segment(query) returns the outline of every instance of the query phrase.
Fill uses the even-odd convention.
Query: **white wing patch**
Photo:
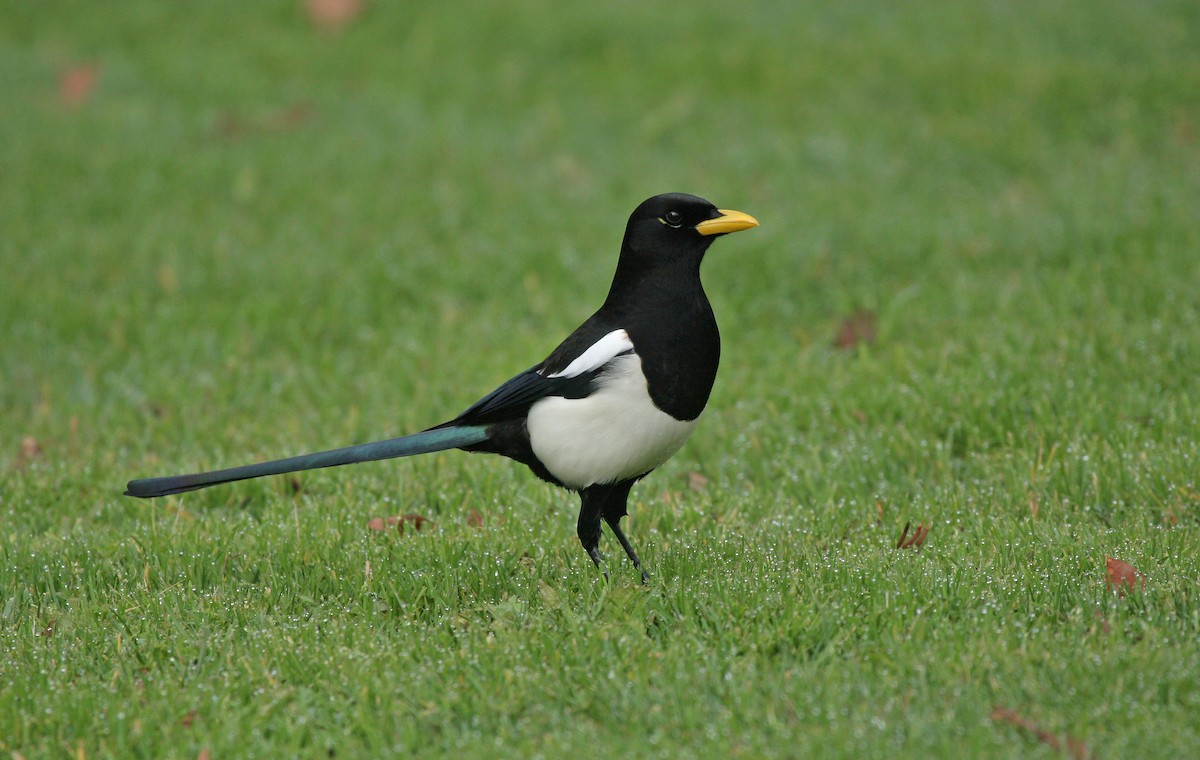
[[[575,359],[565,369],[547,376],[550,378],[564,377],[569,378],[597,369],[607,363],[620,354],[633,349],[633,343],[624,329],[617,329],[605,335]]]

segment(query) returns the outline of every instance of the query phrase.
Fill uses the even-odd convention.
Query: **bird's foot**
[[[639,558],[619,524],[620,516],[612,519],[605,518],[608,524],[634,566],[639,571],[641,578],[642,585],[648,585],[650,579],[649,575],[643,567]]]
[[[598,569],[600,569],[603,574],[606,581],[610,580],[608,571],[604,559],[597,546],[586,547],[587,553]]]

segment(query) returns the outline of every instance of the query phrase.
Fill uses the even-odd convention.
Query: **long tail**
[[[283,459],[196,474],[132,480],[128,483],[125,495],[143,498],[155,497],[195,490],[229,482],[298,471],[421,454],[471,445],[487,439],[486,427],[481,426],[441,427],[401,437]]]

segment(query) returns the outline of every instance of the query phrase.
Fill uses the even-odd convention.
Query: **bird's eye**
[[[674,228],[678,228],[682,225],[683,219],[682,215],[680,212],[672,210],[665,213],[662,221],[668,226]]]

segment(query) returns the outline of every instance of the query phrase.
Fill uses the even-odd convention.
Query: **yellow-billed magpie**
[[[698,273],[702,259],[715,237],[757,226],[757,220],[742,212],[719,209],[701,197],[675,193],[654,196],[638,206],[628,221],[613,282],[602,306],[541,362],[509,380],[450,421],[416,434],[312,454],[199,474],[132,480],[125,494],[146,499],[249,478],[453,449],[500,454],[525,464],[540,478],[581,494],[577,534],[590,559],[603,568],[599,545],[601,520],[607,523],[645,582],[649,578],[620,526],[631,486],[674,454],[692,432],[709,398],[719,363],[720,343],[717,325]]]

